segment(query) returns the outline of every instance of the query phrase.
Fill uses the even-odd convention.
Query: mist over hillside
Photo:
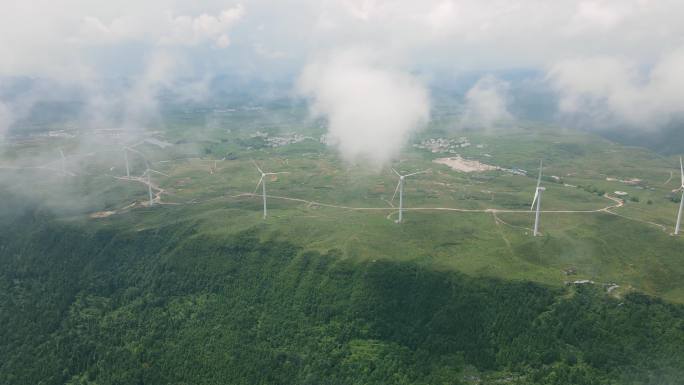
[[[166,125],[164,113],[182,108],[202,111],[208,119],[216,109],[267,106],[306,107],[308,101],[296,95],[296,75],[290,74],[276,80],[269,80],[222,75],[203,81],[202,89],[192,89],[199,83],[198,79],[183,79],[155,90],[156,105],[154,110],[131,121],[125,104],[121,99],[111,100],[103,111],[93,111],[89,93],[83,89],[56,84],[45,79],[5,78],[0,84],[0,95],[6,103],[15,109],[13,118],[7,129],[9,135],[17,136],[47,132],[61,126],[82,131],[135,125],[137,130],[162,128]],[[665,155],[678,154],[684,146],[682,119],[676,116],[663,125],[628,124],[619,120],[599,122],[588,116],[563,114],[558,106],[560,96],[545,79],[542,72],[531,70],[518,70],[489,73],[477,72],[451,77],[446,74],[428,85],[432,100],[431,115],[433,119],[449,119],[455,130],[497,130],[531,122],[550,125],[555,127],[596,133],[611,140],[628,145],[648,148]],[[493,95],[500,98],[504,110],[496,112],[488,111],[482,113],[495,114],[493,120],[483,116],[465,119],[474,101],[468,99],[468,94],[486,74],[492,76],[504,85],[506,90],[496,89]],[[133,83],[129,79],[110,80],[106,93],[119,94]],[[487,99],[479,103],[491,103]]]

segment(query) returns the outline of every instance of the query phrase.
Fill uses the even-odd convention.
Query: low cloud
[[[328,131],[329,138],[339,150],[343,158],[350,162],[369,162],[376,167],[388,164],[406,143],[410,134],[423,126],[429,118],[430,105],[428,91],[414,76],[384,64],[376,55],[365,49],[345,49],[317,58],[306,66],[299,80],[299,92],[310,98],[313,115],[327,118],[329,124]]]
[[[465,127],[485,128],[489,128],[504,121],[512,119],[512,116],[507,109],[509,84],[490,75],[482,78],[466,93],[465,100],[465,107],[461,121],[461,125]]]
[[[133,87],[124,95],[125,99],[126,125],[137,124],[158,118],[158,97],[161,90],[171,84],[178,67],[178,59],[166,52],[157,52],[148,59],[144,72],[136,79]]]
[[[161,42],[167,44],[174,44],[195,45],[203,41],[213,41],[216,47],[221,48],[227,48],[230,44],[230,40],[228,32],[233,26],[238,21],[244,16],[244,9],[241,4],[232,8],[221,11],[218,15],[203,14],[197,17],[192,17],[183,15],[179,16],[168,15],[172,27],[169,35],[163,37]]]
[[[218,55],[225,54],[224,50],[206,48],[225,48],[232,44],[234,27],[243,19],[246,12],[242,5],[209,4],[184,6],[164,1],[132,2],[125,0],[123,8],[82,1],[58,5],[40,1],[29,4],[8,4],[8,10],[0,16],[0,36],[0,83],[13,82],[21,85],[20,92],[11,93],[6,98],[0,94],[3,103],[0,120],[0,136],[5,136],[13,122],[20,122],[33,113],[32,107],[43,101],[55,101],[75,106],[81,104],[85,106],[79,111],[71,111],[73,120],[87,127],[124,127],[137,130],[160,122],[158,111],[159,96],[163,93],[178,100],[193,101],[202,100],[208,95],[210,82],[218,68],[197,57],[208,52]],[[43,84],[55,84],[44,88]]]
[[[186,77],[192,70],[187,58],[173,51],[161,49],[151,52],[145,60],[139,74],[130,77],[125,85],[112,88],[94,86],[84,89],[87,106],[84,110],[85,120],[95,126],[120,126],[131,132],[142,132],[151,125],[156,127],[163,121],[159,111],[161,95],[168,101],[185,103],[205,101],[210,93],[209,89],[212,78],[211,73],[205,73],[203,77]]]
[[[663,56],[648,70],[641,70],[637,63],[619,57],[592,57],[568,60],[557,63],[550,69],[548,78],[560,96],[559,109],[563,114],[572,115],[577,114],[590,115],[595,124],[625,124],[638,128],[657,128],[669,122],[684,112],[684,50],[679,49]]]
[[[231,8],[224,9],[216,14],[203,13],[197,16],[178,14],[168,11],[162,14],[154,15],[133,15],[114,18],[108,23],[95,16],[86,16],[82,18],[78,36],[70,40],[73,44],[108,44],[121,43],[127,41],[146,41],[151,44],[166,45],[193,46],[209,42],[213,43],[217,48],[227,48],[231,42],[229,32],[237,22],[243,18],[245,11],[243,5],[237,5]]]
[[[618,26],[620,22],[633,11],[628,2],[624,4],[616,3],[611,4],[606,2],[592,1],[583,1],[578,4],[576,11],[571,21],[566,29],[567,33],[581,33],[590,31],[595,29],[604,30],[609,30]]]

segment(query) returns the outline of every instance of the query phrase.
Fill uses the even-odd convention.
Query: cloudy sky
[[[140,52],[152,50],[172,50],[184,54],[202,53],[210,57],[206,65],[212,69],[229,69],[238,64],[247,67],[258,62],[301,64],[318,51],[361,44],[384,50],[406,66],[458,70],[533,67],[548,68],[562,61],[590,57],[613,58],[625,65],[648,66],[682,48],[684,32],[680,17],[684,12],[684,3],[678,0],[555,1],[529,0],[512,1],[442,0],[285,0],[207,1],[197,2],[162,0],[104,2],[83,0],[37,0],[22,2],[3,0],[0,16],[0,72],[6,75],[28,74],[72,77],[75,64],[82,71],[97,72],[107,67],[107,61],[117,61],[119,70],[132,70]],[[240,63],[227,63],[234,55],[237,50],[243,58]]]
[[[682,113],[684,96],[684,1],[678,0],[517,0],[283,0],[203,1],[147,0],[143,1],[47,0],[18,1],[0,0],[0,77],[34,76],[91,89],[94,96],[102,79],[121,77],[136,79],[136,84],[125,92],[152,105],[154,90],[182,78],[198,79],[197,91],[212,76],[227,74],[267,79],[291,77],[302,94],[312,99],[316,112],[344,119],[352,105],[336,105],[338,96],[343,104],[358,97],[340,89],[335,77],[353,75],[390,93],[403,92],[396,103],[430,100],[421,84],[438,84],[441,78],[475,71],[483,75],[466,94],[464,120],[488,121],[512,117],[506,106],[510,85],[493,75],[502,70],[527,69],[541,73],[543,82],[557,93],[559,111],[566,114],[586,114],[598,120],[609,119],[640,127],[657,127]],[[0,101],[0,126],[6,126],[16,112],[12,101]],[[417,123],[425,118],[424,107],[417,107],[405,120]]]

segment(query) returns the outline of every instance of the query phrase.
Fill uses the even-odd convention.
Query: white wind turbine
[[[399,180],[397,186],[393,195],[391,201],[393,201],[399,191],[399,214],[398,219],[394,222],[401,223],[403,219],[403,196],[404,182],[406,177],[412,176],[429,172],[429,170],[425,170],[404,175],[401,175],[398,171],[393,168],[391,168],[394,173],[399,177]]]
[[[150,207],[154,205],[151,180],[151,173],[156,173],[164,176],[169,177],[169,175],[159,171],[154,170],[149,167],[149,163],[145,160],[146,166],[146,170],[142,175],[142,177],[146,177],[147,180],[146,183],[148,187],[149,201],[149,203]]]
[[[681,182],[681,186],[676,190],[682,192],[675,228],[674,235],[678,235],[680,230],[681,219],[684,206],[684,166],[682,163],[682,157],[680,157],[680,164]]]
[[[542,162],[540,159],[539,173],[533,201],[530,210],[534,208],[536,201],[536,208],[534,228],[533,236],[539,236],[539,224],[540,214],[541,196],[543,191],[545,191],[545,188],[541,186],[542,170]]]
[[[271,175],[285,174],[289,174],[289,172],[265,172],[258,166],[256,162],[253,162],[258,171],[260,172],[261,176],[257,184],[254,193],[255,195],[258,190],[260,184],[262,186],[263,208],[263,218],[265,219],[267,216],[267,209],[266,182],[265,177]]]

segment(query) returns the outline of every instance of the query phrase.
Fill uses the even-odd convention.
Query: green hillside
[[[0,324],[0,384],[479,384],[677,384],[684,373],[684,276],[681,237],[671,236],[677,204],[677,163],[642,149],[624,147],[591,135],[529,127],[507,131],[450,133],[437,126],[415,137],[393,166],[402,172],[432,171],[406,180],[404,223],[397,224],[397,201],[391,199],[398,179],[389,169],[376,170],[346,163],[318,140],[320,128],[300,129],[309,139],[278,146],[267,145],[280,131],[254,137],[252,127],[208,130],[198,137],[172,125],[160,137],[172,145],[164,149],[144,142],[130,156],[131,178],[126,178],[121,144],[98,144],[86,148],[77,140],[29,140],[6,147],[0,172],[6,182],[0,189]],[[432,161],[452,155],[418,147],[433,137],[458,141],[466,134],[471,145],[457,149],[460,157],[499,168],[477,172],[462,172]],[[545,159],[541,237],[531,236],[533,216],[529,209],[539,159]],[[266,178],[269,216],[262,219],[262,197],[253,193],[259,177],[254,161],[267,171],[285,171],[289,173]],[[143,155],[159,173],[151,177],[156,204],[149,207]],[[59,163],[45,155],[57,144],[67,151],[66,176],[59,173]]]
[[[0,285],[0,331],[0,382],[7,384],[213,384],[295,383],[304,384],[442,384],[475,383],[545,384],[678,384],[684,371],[684,307],[633,292],[620,299],[607,297],[601,287],[580,285],[561,288],[521,281],[471,277],[454,271],[440,271],[421,263],[386,260],[373,261],[344,258],[341,250],[318,253],[275,238],[258,226],[230,235],[204,234],[198,221],[188,220],[148,230],[91,228],[65,223],[28,209],[3,227]]]

